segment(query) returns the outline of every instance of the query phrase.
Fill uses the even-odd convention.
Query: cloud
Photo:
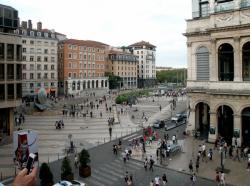
[[[128,45],[143,40],[148,41],[157,46],[157,59],[156,64],[160,66],[170,66],[164,64],[169,63],[174,67],[181,66],[186,66],[186,39],[182,34],[186,28],[185,19],[190,18],[191,14],[191,1],[184,0],[180,1],[162,0],[102,0],[73,0],[69,1],[55,0],[2,0],[2,4],[10,5],[18,10],[21,20],[25,20],[32,19],[35,26],[37,21],[42,21],[44,28],[54,29],[59,32],[66,34],[70,38],[95,40],[116,46]]]

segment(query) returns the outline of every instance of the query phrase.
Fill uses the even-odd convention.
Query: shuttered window
[[[198,48],[198,49],[196,53],[197,69],[197,80],[203,80],[201,81],[208,80],[209,80],[209,52],[207,48],[205,47],[202,47]]]

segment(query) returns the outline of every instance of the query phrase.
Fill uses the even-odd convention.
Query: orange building
[[[106,52],[110,46],[101,42],[86,40],[81,40],[69,39],[59,42],[58,47],[58,68],[59,90],[59,94],[70,94],[74,95],[79,94],[85,90],[91,89],[104,88],[108,88],[108,78],[104,76],[108,68],[106,57]]]

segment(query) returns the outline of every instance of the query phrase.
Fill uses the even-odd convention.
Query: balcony
[[[211,92],[212,94],[214,93],[227,94],[246,95],[250,95],[250,82],[238,82],[230,81],[232,82],[224,81],[194,81],[188,80],[187,83],[187,88],[192,92]]]

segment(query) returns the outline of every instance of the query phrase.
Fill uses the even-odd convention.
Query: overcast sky
[[[43,28],[54,29],[58,32],[66,34],[68,38],[99,41],[114,46],[118,46],[129,45],[142,40],[148,41],[157,46],[156,66],[181,67],[187,67],[186,52],[186,38],[181,34],[185,32],[186,26],[185,19],[191,18],[191,0],[72,0],[68,1],[60,0],[0,0],[1,4],[9,5],[18,10],[21,21],[31,19],[36,28],[36,22],[41,21],[43,24]]]

